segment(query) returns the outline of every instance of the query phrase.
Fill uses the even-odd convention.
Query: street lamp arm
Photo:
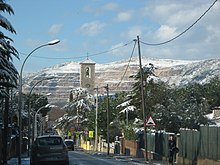
[[[46,105],[39,108],[36,112],[37,115],[41,109],[42,110],[44,108],[49,108],[50,106],[50,104],[46,104]]]
[[[40,111],[46,107],[48,106],[46,105],[47,106],[43,106],[38,109],[35,113],[34,118],[34,124],[35,122],[34,127],[34,140],[37,136],[37,116]]]
[[[54,45],[60,42],[60,40],[56,39],[57,40],[53,40],[45,44],[39,46],[30,52],[26,57],[23,62],[22,67],[21,65],[20,75],[21,77],[23,69],[24,65],[29,57],[37,50],[43,47],[50,45]]]
[[[40,110],[41,111],[44,107],[45,109],[45,106],[41,107],[36,111],[36,114],[38,114]]]
[[[33,90],[40,82],[47,80],[53,79],[55,77],[50,77],[46,78],[36,82],[32,87],[30,91],[28,96],[30,97]]]
[[[40,111],[45,108],[48,108],[55,107],[55,105],[47,104],[47,105],[40,107],[36,112],[34,116],[34,124],[35,122],[34,129],[34,140],[37,136],[37,116]]]
[[[41,49],[40,48],[48,45],[48,43],[43,45],[42,45],[36,48],[29,53],[24,60],[22,65],[21,68],[20,73],[20,77],[21,77],[24,65],[29,57],[33,54],[33,51],[34,53],[37,49]]]

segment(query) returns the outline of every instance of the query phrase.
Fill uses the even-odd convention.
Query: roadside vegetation
[[[220,95],[218,91],[220,91],[220,80],[217,76],[205,84],[188,84],[180,87],[176,86],[170,86],[154,75],[154,67],[152,63],[148,68],[143,68],[144,72],[144,98],[146,119],[151,115],[156,124],[156,126],[152,129],[175,133],[179,133],[180,128],[197,129],[198,131],[201,125],[214,125],[213,121],[207,118],[206,115],[211,113],[213,109],[220,106]],[[132,76],[136,81],[131,92],[122,92],[111,95],[107,98],[106,96],[98,96],[98,134],[103,135],[106,139],[107,125],[107,99],[109,99],[109,125],[110,141],[114,141],[115,137],[118,136],[124,135],[126,139],[136,139],[138,138],[137,134],[142,130],[143,132],[143,114],[140,87],[140,72]],[[65,107],[68,113],[68,116],[72,116],[72,122],[76,116],[76,111],[80,106],[80,120],[83,121],[80,126],[82,130],[86,129],[95,131],[95,118],[96,108],[94,100],[92,101],[91,96],[86,95],[81,95],[80,99],[71,95],[70,99],[71,101]],[[86,93],[85,91],[79,93]],[[69,129],[67,125],[66,129]]]

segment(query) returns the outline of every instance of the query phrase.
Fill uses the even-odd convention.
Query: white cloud
[[[94,36],[101,32],[105,26],[105,24],[100,22],[101,21],[95,21],[88,23],[84,23],[80,28],[80,32],[84,34],[84,35],[93,36]]]
[[[105,11],[115,11],[118,7],[119,6],[115,3],[108,3],[106,4],[101,8]]]
[[[129,21],[132,17],[132,13],[134,12],[130,11],[126,11],[128,12],[119,12],[116,19],[118,22],[122,22]]]
[[[127,40],[132,40],[138,37],[137,36],[137,35],[141,36],[142,34],[142,28],[138,26],[135,26],[130,28],[126,31],[121,33],[120,37],[121,35],[121,37],[126,39]]]
[[[156,37],[161,41],[169,40],[170,39],[176,36],[177,35],[175,31],[176,31],[176,28],[173,28],[166,25],[162,25],[156,32]]]
[[[141,19],[147,22],[146,27],[150,24],[150,29],[142,29],[143,36],[140,36],[143,42],[150,43],[158,43],[162,42],[167,41],[178,35],[185,30],[197,20],[210,6],[213,2],[203,0],[199,1],[190,1],[186,4],[185,1],[171,1],[165,0],[163,1],[148,1],[144,7],[140,10],[141,14],[140,15]],[[144,46],[143,44],[143,54],[147,54],[148,57],[166,58],[183,59],[198,59],[214,57],[219,57],[219,47],[215,47],[220,41],[220,33],[219,29],[220,23],[218,20],[218,16],[220,13],[220,4],[218,1],[196,24],[185,33],[173,41],[168,44],[162,45],[158,47]],[[155,23],[153,25],[149,23]]]
[[[55,24],[51,26],[49,30],[49,34],[52,35],[59,33],[62,27],[62,24]]]
[[[151,4],[147,3],[141,10],[142,16],[146,16],[156,21],[161,24],[167,24],[170,26],[175,26],[179,28],[188,26],[193,23],[196,19],[203,14],[205,10],[209,7],[211,3],[210,4],[204,1],[197,2],[195,1],[191,1],[187,3],[183,1],[174,1],[170,2],[170,1],[165,0],[163,1],[156,1],[149,3]]]
[[[110,12],[115,11],[118,9],[118,4],[116,3],[108,3],[101,6],[99,6],[97,7],[98,6],[87,5],[83,7],[83,11],[87,13],[90,13],[96,16],[99,16],[105,13],[105,12],[109,12],[110,10]]]

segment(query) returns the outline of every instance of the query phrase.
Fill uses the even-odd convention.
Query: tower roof
[[[95,64],[97,63],[92,60],[88,58],[83,61],[79,63],[81,64]]]

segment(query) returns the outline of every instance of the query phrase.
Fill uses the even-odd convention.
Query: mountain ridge
[[[182,60],[161,59],[157,59],[141,58],[142,67],[150,63],[151,63],[156,67],[155,74],[163,81],[168,83],[169,85],[182,86],[186,85],[190,83],[206,83],[212,78],[216,76],[220,77],[220,59],[213,59],[192,61]],[[66,63],[60,64],[47,68],[45,68],[38,72],[30,74],[25,76],[24,80],[26,85],[24,85],[23,90],[27,94],[33,84],[39,81],[48,77],[55,77],[52,79],[43,81],[35,87],[33,92],[37,91],[41,94],[52,93],[48,98],[50,102],[54,103],[57,102],[67,102],[69,97],[69,93],[71,89],[76,88],[80,86],[80,62],[71,61]],[[130,91],[134,82],[134,79],[129,78],[131,75],[136,74],[139,68],[139,58],[132,58],[131,60],[127,59],[104,64],[95,64],[96,71],[95,76],[95,86],[104,86],[108,83],[110,90],[110,92],[113,93],[121,91]],[[104,88],[103,90],[99,92],[104,92]]]

